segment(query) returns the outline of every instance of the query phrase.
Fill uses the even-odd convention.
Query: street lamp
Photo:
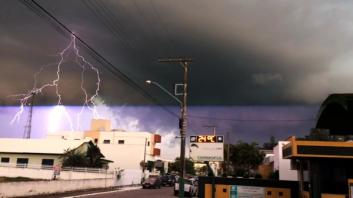
[[[182,106],[182,102],[172,94],[169,92],[167,90],[157,83],[150,80],[146,80],[146,84],[149,85],[154,84],[158,86],[167,93],[180,103],[181,108]]]
[[[180,162],[181,166],[179,183],[179,197],[184,197],[184,193],[180,193],[184,191],[184,181],[183,181],[185,177],[185,132],[181,131],[181,136],[175,136],[175,138],[180,138],[181,140],[181,147]],[[161,89],[167,93],[180,103],[180,107],[182,114],[182,115],[179,119],[179,125],[180,129],[184,129],[185,131],[185,125],[183,117],[184,116],[186,117],[185,113],[184,115],[185,110],[183,108],[183,103],[177,98],[160,85],[157,83],[150,80],[146,80],[146,84],[149,85],[154,84],[161,88]]]

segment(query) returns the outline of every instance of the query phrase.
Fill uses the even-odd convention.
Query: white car
[[[184,180],[184,190],[185,196],[192,197],[192,196],[196,196],[198,195],[198,191],[197,184],[196,185],[195,180]],[[175,196],[178,195],[179,191],[179,183],[175,183],[174,188],[174,194]]]

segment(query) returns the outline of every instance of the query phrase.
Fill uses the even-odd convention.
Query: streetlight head
[[[149,80],[146,80],[146,84],[149,85],[153,82]]]

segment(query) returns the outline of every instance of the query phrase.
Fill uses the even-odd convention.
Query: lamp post
[[[184,196],[184,188],[185,168],[185,154],[186,134],[186,124],[187,118],[186,114],[187,108],[187,82],[188,64],[194,60],[190,58],[185,58],[179,57],[181,58],[173,58],[163,59],[159,58],[159,62],[179,62],[182,66],[184,70],[183,91],[183,101],[182,103],[175,97],[159,85],[161,88],[174,98],[180,103],[181,103],[182,109],[182,116],[180,120],[179,118],[179,125],[181,125],[181,139],[180,160],[180,169],[179,190],[179,198],[183,198]],[[147,83],[148,84],[148,81],[146,81]],[[149,82],[152,83],[150,80]]]
[[[147,80],[146,83],[148,85],[154,84],[161,88],[161,89],[167,93],[180,103],[181,113],[182,111],[182,116],[183,117],[179,118],[179,125],[181,120],[182,121],[183,121],[182,125],[181,136],[177,136],[174,138],[181,138],[181,142],[180,159],[180,170],[179,189],[179,197],[182,198],[184,197],[184,193],[180,193],[184,191],[184,186],[185,168],[185,125],[187,125],[183,122],[185,122],[184,115],[186,119],[186,114],[184,108],[186,109],[186,108],[180,100],[173,95],[160,85],[157,83],[150,80]]]

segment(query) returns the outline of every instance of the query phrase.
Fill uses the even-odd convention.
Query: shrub
[[[262,179],[262,175],[260,173],[256,173],[258,174],[255,174],[255,178],[258,179]]]
[[[235,170],[235,174],[238,176],[243,176],[245,173],[244,169],[240,168],[238,168]]]
[[[249,178],[249,175],[247,174],[245,174],[244,173],[243,178]]]
[[[280,171],[276,170],[270,173],[269,174],[269,179],[272,179],[279,180],[279,172]]]
[[[224,173],[223,172],[222,177],[226,177],[228,176]]]
[[[237,176],[234,172],[232,175],[233,178],[236,178]]]

